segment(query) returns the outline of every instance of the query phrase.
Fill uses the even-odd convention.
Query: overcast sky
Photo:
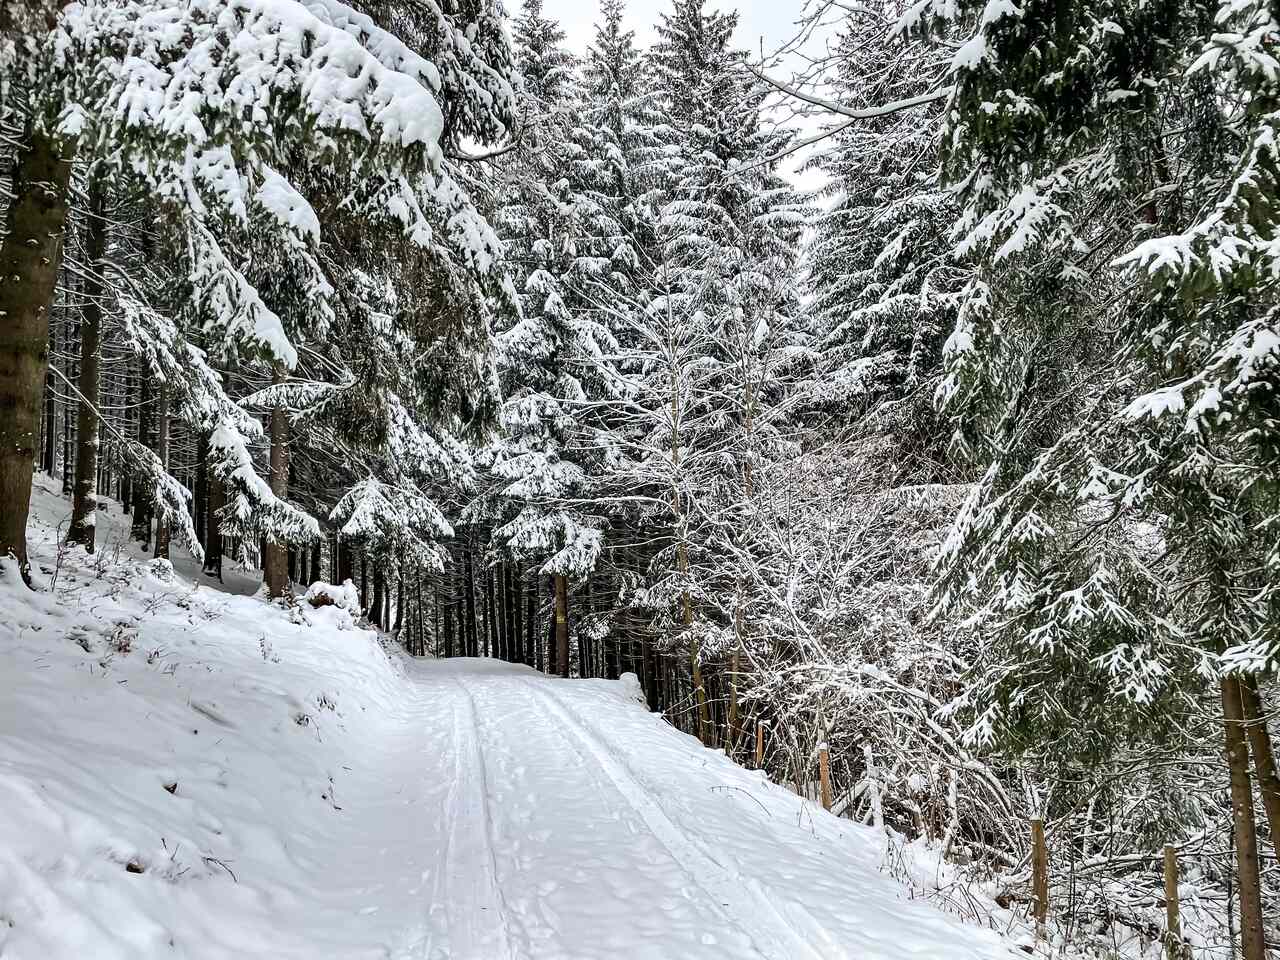
[[[790,39],[794,32],[794,23],[801,6],[800,0],[708,0],[707,9],[739,10],[739,25],[736,39],[739,45],[758,52],[762,36],[767,51]],[[567,34],[569,46],[576,52],[583,53],[594,35],[594,26],[598,13],[598,0],[544,0],[544,15],[559,20]],[[654,39],[653,24],[657,22],[660,13],[670,10],[672,0],[627,0],[627,25],[636,32],[638,44],[646,48]],[[508,9],[517,10],[519,3],[513,1]]]
[[[705,10],[739,10],[739,20],[735,40],[740,47],[758,53],[762,48],[767,55],[792,40],[797,30],[795,22],[803,7],[803,0],[706,0]],[[593,39],[599,0],[544,0],[543,16],[559,20],[567,35],[566,44],[576,53],[583,54]],[[635,31],[638,45],[646,49],[656,38],[654,27],[661,13],[671,10],[672,0],[626,0],[626,25]],[[825,179],[818,171],[796,172],[803,161],[803,151],[782,164],[786,175],[802,188],[816,188]],[[788,126],[806,135],[814,131],[818,121],[813,118],[796,120],[780,102],[765,113],[774,122]],[[508,0],[508,10],[518,11],[521,0]],[[816,38],[811,44],[824,42]],[[781,76],[783,70],[774,70]]]

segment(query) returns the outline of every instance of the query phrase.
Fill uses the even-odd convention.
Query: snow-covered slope
[[[39,960],[66,958],[378,958],[447,960],[760,958],[794,960],[1005,957],[1009,954],[995,934],[963,925],[916,899],[878,870],[880,847],[872,835],[713,753],[645,711],[627,681],[561,681],[488,660],[416,662],[386,651],[339,606],[288,612],[258,598],[219,591],[154,566],[126,543],[118,512],[100,514],[100,555],[57,554],[56,526],[69,513],[64,502],[40,486],[32,540],[46,593],[30,593],[6,570],[0,599],[0,957]]]

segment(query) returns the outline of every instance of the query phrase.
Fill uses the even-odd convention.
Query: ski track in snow
[[[254,960],[1003,960],[1016,955],[997,934],[945,915],[882,872],[883,839],[872,830],[835,817],[679,732],[635,701],[635,681],[562,680],[494,660],[417,660],[384,651],[344,608],[303,609],[292,618],[233,581],[227,590],[192,585],[190,558],[177,557],[178,578],[155,575],[148,560],[130,560],[114,580],[71,556],[59,591],[35,594],[0,580],[8,622],[0,621],[0,950],[3,960]],[[33,543],[41,566],[49,568],[65,502],[41,485]],[[106,545],[127,519],[104,509],[98,531]],[[134,636],[132,653],[109,646],[122,629]]]
[[[446,899],[462,908],[449,913],[450,960],[514,960],[518,956],[512,947],[510,921],[497,876],[490,794],[482,745],[478,736],[478,715],[472,695],[465,684],[454,678],[459,700],[464,704],[463,712],[454,707],[455,767],[456,797],[451,811],[445,811],[451,837],[448,875],[450,883]],[[460,825],[465,825],[468,843],[460,849],[456,840]],[[460,712],[467,714],[464,723]],[[479,870],[469,870],[474,864]],[[455,936],[455,928],[462,936]]]
[[[753,895],[756,891],[736,876],[695,838],[668,818],[657,801],[632,773],[621,755],[585,726],[581,718],[556,696],[529,683],[527,687],[535,699],[548,704],[550,727],[559,729],[576,743],[575,751],[581,758],[585,769],[596,767],[606,775],[617,796],[643,819],[655,837],[696,886],[702,889],[711,902],[720,904],[730,925],[747,933],[758,956],[771,960],[824,960],[774,909],[767,899]],[[771,928],[769,919],[781,922]]]

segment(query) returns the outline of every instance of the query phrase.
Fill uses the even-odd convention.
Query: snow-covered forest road
[[[31,541],[45,589],[31,592],[14,576],[0,582],[0,932],[2,960],[233,960],[913,960],[993,960],[1011,955],[997,934],[947,915],[884,869],[883,834],[831,814],[678,731],[643,705],[636,680],[560,680],[493,659],[416,659],[383,644],[342,605],[281,607],[247,594],[243,576],[229,569],[225,585],[200,577],[189,555],[155,563],[128,546],[122,513],[100,511],[101,552],[90,556],[57,548],[68,504],[40,481]]]
[[[458,660],[412,664],[419,693],[404,740],[346,794],[358,804],[348,849],[365,847],[363,865],[372,876],[384,851],[366,848],[374,824],[404,823],[405,841],[391,848],[402,864],[397,909],[412,916],[415,900],[424,906],[392,956],[485,960],[703,957],[796,960],[1005,957],[997,939],[949,919],[929,905],[908,900],[906,890],[876,868],[879,853],[868,831],[836,818],[699,745],[627,699],[625,683],[558,680],[492,660]],[[368,905],[387,910],[384,889]]]

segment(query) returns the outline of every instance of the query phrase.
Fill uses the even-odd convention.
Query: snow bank
[[[30,539],[35,571],[47,592],[30,592],[10,568],[0,574],[0,923],[0,954],[6,958],[275,957],[355,956],[341,947],[350,912],[331,888],[341,853],[332,849],[344,789],[403,703],[408,687],[403,668],[340,606],[289,612],[252,597],[233,596],[189,580],[130,546],[118,507],[99,512],[99,554],[56,549],[70,507],[39,482]]]

